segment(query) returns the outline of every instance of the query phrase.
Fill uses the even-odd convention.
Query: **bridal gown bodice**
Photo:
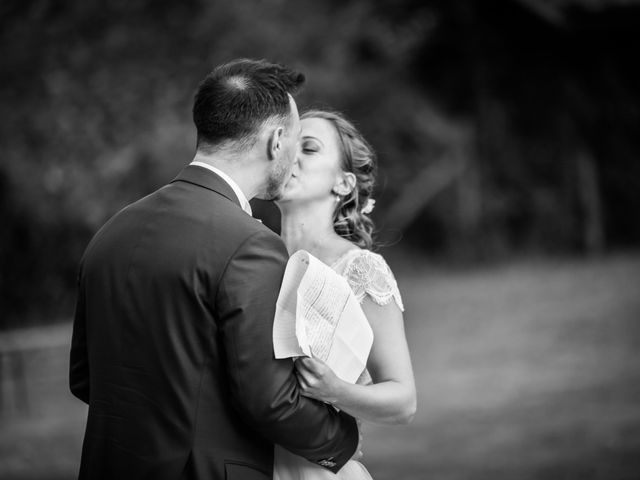
[[[378,305],[385,305],[394,301],[403,312],[404,308],[395,277],[384,259],[381,255],[364,249],[355,248],[348,251],[334,262],[331,266],[336,272],[346,278],[354,294],[361,304],[367,296]],[[372,478],[362,463],[351,460],[336,474],[286,450],[276,444],[274,462],[274,480],[371,480]],[[356,383],[361,384],[368,384],[372,382],[369,373],[366,368]]]

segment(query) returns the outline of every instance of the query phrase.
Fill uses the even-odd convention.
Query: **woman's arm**
[[[373,345],[368,360],[368,368],[373,380],[373,385],[354,385],[340,380],[323,361],[313,358],[301,358],[296,361],[299,382],[304,395],[331,403],[342,410],[357,418],[375,423],[394,424],[407,424],[412,420],[416,410],[416,392],[414,378],[404,328],[403,314],[394,302],[382,306],[375,303],[367,296],[361,305],[374,333]]]

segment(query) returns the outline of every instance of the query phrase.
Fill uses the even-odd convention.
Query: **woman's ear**
[[[273,160],[279,156],[282,146],[281,139],[284,131],[283,127],[278,127],[273,131],[269,137],[267,147],[267,153],[269,160]]]
[[[342,171],[339,175],[335,184],[334,185],[333,192],[338,195],[343,196],[347,195],[352,192],[355,188],[356,184],[356,175],[350,172],[346,172]]]

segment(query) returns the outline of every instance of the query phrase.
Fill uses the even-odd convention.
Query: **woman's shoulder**
[[[384,257],[380,253],[374,252],[368,249],[358,247],[354,247],[344,252],[334,263],[335,266],[341,264],[344,268],[359,269],[366,267],[366,271],[380,270],[392,272]]]
[[[395,277],[388,264],[382,255],[367,249],[356,248],[346,252],[338,261],[341,272],[348,281],[357,298],[362,302],[367,295],[380,305],[385,305],[395,300],[400,309],[404,310],[403,304]]]

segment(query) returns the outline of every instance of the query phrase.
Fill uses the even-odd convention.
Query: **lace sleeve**
[[[355,257],[349,264],[346,269],[344,274],[359,302],[362,302],[367,294],[375,302],[380,305],[385,305],[394,300],[402,312],[404,309],[402,299],[394,276],[388,265],[381,255],[369,251],[363,250],[362,253]]]

